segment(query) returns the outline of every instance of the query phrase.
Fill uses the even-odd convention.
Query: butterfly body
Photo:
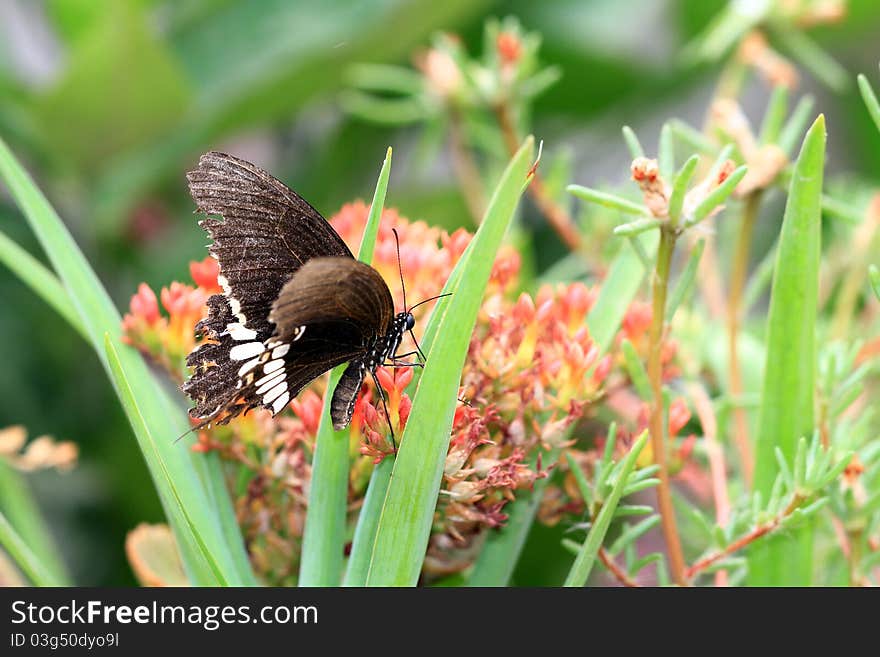
[[[204,424],[223,423],[260,405],[277,415],[310,381],[333,367],[349,362],[330,403],[334,428],[341,429],[349,423],[364,376],[395,357],[405,331],[413,329],[410,312],[395,313],[390,291],[378,271],[354,259],[346,245],[325,219],[293,191],[255,165],[226,154],[211,152],[202,156],[198,168],[188,174],[189,188],[200,212],[224,219],[206,218],[199,223],[213,239],[208,251],[219,261],[222,293],[208,299],[208,315],[195,327],[207,340],[187,356],[187,362],[195,371],[182,388],[196,404],[189,413]]]

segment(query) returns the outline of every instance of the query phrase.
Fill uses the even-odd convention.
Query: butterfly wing
[[[302,265],[314,257],[331,256],[353,258],[347,246],[331,226],[313,207],[287,186],[254,164],[223,153],[209,152],[201,157],[197,168],[187,174],[190,192],[200,213],[222,216],[223,220],[208,218],[200,222],[213,239],[208,251],[219,261],[221,283],[231,311],[237,322],[264,339],[271,330],[268,314],[283,285]]]
[[[230,342],[228,335],[218,334],[218,346],[206,345],[190,355],[198,369],[184,387],[197,403],[192,413],[198,417],[215,417],[221,411],[219,422],[224,422],[253,407],[262,406],[277,414],[314,378],[341,363],[352,361],[343,378],[345,382],[332,401],[334,426],[347,425],[363,375],[377,341],[386,335],[393,321],[393,301],[386,283],[374,269],[350,257],[314,258],[300,268],[283,287],[270,312],[270,321],[276,326],[273,335],[264,341],[257,340]],[[199,354],[214,356],[216,352],[226,355],[229,363],[210,363],[207,368],[198,368]],[[222,398],[223,380],[230,381],[226,384],[227,398]]]
[[[333,256],[353,259],[346,245],[325,219],[314,208],[288,187],[255,165],[224,153],[210,152],[201,157],[197,168],[187,174],[190,191],[200,212],[221,216],[223,220],[208,218],[199,223],[213,239],[208,251],[218,260],[224,295],[214,295],[208,300],[209,315],[197,325],[197,331],[209,339],[187,357],[187,363],[195,372],[182,388],[196,404],[191,413],[194,417],[211,418],[226,408],[234,414],[241,362],[231,357],[249,349],[241,345],[254,341],[263,342],[271,336],[273,327],[267,316],[284,283],[306,262],[314,257]],[[292,381],[307,376],[312,370],[307,367],[291,371]]]

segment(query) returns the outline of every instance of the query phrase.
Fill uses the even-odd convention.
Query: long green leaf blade
[[[768,346],[756,441],[756,462],[754,488],[767,500],[779,471],[775,453],[777,449],[788,463],[793,463],[799,438],[813,434],[816,363],[816,323],[820,255],[821,199],[826,135],[824,118],[821,114],[807,133],[793,172],[778,248],[767,326]],[[811,576],[812,534],[808,526],[788,536],[775,537],[751,551],[749,559],[749,582],[756,585],[809,585]]]
[[[413,585],[417,582],[428,541],[449,441],[461,372],[477,315],[497,251],[512,219],[527,178],[534,141],[530,136],[517,152],[505,171],[494,193],[483,221],[473,240],[471,252],[459,277],[454,296],[450,297],[428,354],[428,364],[420,379],[394,468],[392,478],[381,514],[367,580],[368,585]]]

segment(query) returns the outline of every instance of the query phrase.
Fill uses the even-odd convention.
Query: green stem
[[[677,529],[670,487],[664,426],[664,416],[662,370],[662,344],[665,325],[665,312],[671,262],[677,235],[671,227],[665,226],[661,228],[654,275],[652,285],[652,302],[653,308],[649,351],[648,372],[654,397],[650,420],[650,429],[652,449],[655,463],[659,466],[657,493],[658,506],[673,580],[680,585],[687,585],[685,574],[685,564],[679,535]]]

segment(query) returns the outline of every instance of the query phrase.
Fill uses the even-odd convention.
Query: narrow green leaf
[[[403,435],[380,518],[367,579],[368,585],[413,585],[417,582],[428,541],[450,436],[461,372],[477,315],[497,251],[512,219],[530,167],[534,140],[530,137],[516,153],[504,173],[493,195],[485,216],[471,244],[471,252],[459,277],[455,293],[448,301],[428,353],[428,364],[419,380],[410,417]]]
[[[575,478],[579,490],[588,509],[592,505],[593,499],[591,488],[584,472],[580,465],[569,452],[565,452],[565,457],[570,471]]]
[[[603,354],[607,352],[633,299],[641,286],[647,270],[632,245],[637,244],[649,251],[655,251],[659,236],[656,232],[632,238],[622,248],[611,264],[596,301],[587,317],[587,324],[592,338]]]
[[[624,126],[622,129],[622,134],[633,159],[640,157],[644,157],[645,152],[636,135],[632,129],[628,126]]]
[[[629,214],[651,217],[650,212],[646,206],[626,199],[613,194],[578,185],[571,184],[565,190],[577,197],[589,202],[605,207],[611,208]]]
[[[605,501],[581,548],[579,553],[565,581],[565,586],[571,587],[584,586],[592,569],[597,554],[603,542],[609,526],[622,495],[625,484],[636,463],[638,457],[647,442],[648,436],[644,434],[633,446],[623,461],[620,473],[610,495]]]
[[[349,473],[349,456],[350,432],[348,428],[338,431],[334,430],[330,413],[332,396],[347,364],[332,369],[326,390],[313,459],[311,480],[299,575],[299,586],[339,586],[342,577],[346,531]],[[390,174],[392,151],[389,147],[381,167],[359,251],[359,259],[367,264],[371,262],[386,195]]]
[[[814,429],[814,399],[816,368],[816,322],[820,253],[821,200],[826,136],[824,118],[821,114],[808,132],[794,168],[780,236],[767,325],[767,353],[756,440],[756,460],[754,488],[769,496],[779,471],[775,454],[778,447],[784,461],[793,462],[800,437],[812,434]],[[780,536],[749,552],[749,581],[756,585],[808,585],[812,578],[812,530],[805,526],[792,537]]]
[[[0,513],[0,543],[24,574],[34,585],[44,587],[65,586],[66,582],[56,577],[40,560],[31,550],[26,543],[2,513]]]
[[[783,85],[777,85],[773,89],[762,123],[760,130],[759,142],[762,144],[771,144],[776,143],[782,129],[788,109],[788,88]]]
[[[645,218],[616,226],[614,230],[614,234],[619,236],[628,237],[635,236],[653,229],[664,223],[664,221],[656,218]]]
[[[699,203],[684,225],[690,228],[708,217],[711,212],[720,205],[731,195],[735,188],[747,173],[747,167],[744,165],[738,168],[720,185],[707,195],[705,199]]]
[[[846,69],[820,47],[805,31],[784,26],[773,31],[775,35],[803,66],[812,72],[818,79],[838,93],[845,91],[850,86],[850,78]]]
[[[369,562],[381,511],[390,481],[394,462],[392,458],[386,458],[374,467],[359,516],[354,536],[351,553],[342,586],[360,587],[365,585],[369,566]]]
[[[655,515],[644,519],[633,525],[629,525],[612,544],[608,550],[612,556],[616,555],[627,546],[632,544],[649,531],[658,525],[661,519],[659,515]]]
[[[863,74],[858,74],[858,84],[861,94],[869,112],[878,130],[880,130],[880,103],[873,89],[867,79]]]
[[[639,396],[644,400],[649,400],[653,398],[653,394],[648,375],[641,358],[630,341],[624,338],[621,345],[627,371]]]
[[[823,194],[822,199],[822,209],[829,217],[841,220],[853,226],[861,224],[864,219],[865,215],[864,211],[854,207],[847,203]]]
[[[230,542],[220,529],[217,518],[224,510],[209,507],[208,498],[193,463],[193,458],[202,458],[174,440],[188,429],[185,413],[169,414],[166,393],[153,377],[139,353],[120,343],[120,315],[57,214],[3,142],[0,139],[0,173],[36,235],[66,290],[70,301],[89,340],[114,384],[131,422],[168,518],[179,544],[187,573],[194,584],[216,584],[220,582],[243,585],[256,583],[252,572],[242,573],[238,565],[247,562],[242,540]],[[188,515],[181,513],[181,500],[186,500]]]
[[[673,134],[687,146],[688,150],[695,151],[710,156],[716,156],[719,151],[719,145],[708,138],[701,132],[681,120],[674,119],[670,121],[670,126]]]
[[[808,95],[801,98],[788,120],[779,137],[778,144],[785,154],[790,157],[795,147],[800,141],[813,110],[814,100],[812,96]]]
[[[29,253],[0,231],[0,261],[4,264],[57,312],[83,337],[88,340],[85,330],[64,288],[53,273]]]
[[[37,559],[56,581],[61,585],[69,586],[71,583],[57,546],[42,513],[32,495],[28,483],[23,475],[9,465],[0,458],[0,511],[12,526]]]
[[[692,250],[689,256],[688,261],[675,286],[669,298],[666,311],[667,319],[667,323],[671,322],[678,308],[682,302],[690,293],[695,283],[698,266],[705,246],[705,239],[700,239]]]
[[[700,159],[698,155],[692,155],[684,164],[676,174],[673,181],[672,190],[669,203],[669,217],[674,225],[678,225],[685,197],[690,183]]]

